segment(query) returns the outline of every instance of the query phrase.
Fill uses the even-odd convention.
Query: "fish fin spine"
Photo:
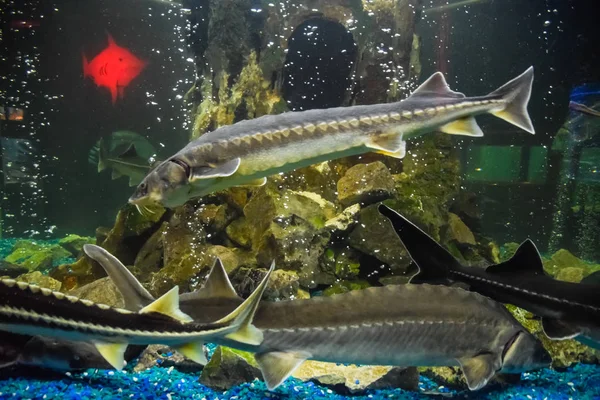
[[[193,319],[179,309],[179,293],[178,286],[174,286],[172,289],[156,300],[140,310],[141,314],[154,312],[162,314],[183,322],[191,322]]]
[[[204,349],[203,343],[189,343],[182,345],[174,347],[175,350],[182,354],[186,357],[195,362],[202,365],[206,365],[208,362]]]
[[[530,67],[523,73],[489,94],[488,97],[500,97],[504,102],[504,106],[500,109],[491,111],[491,114],[508,122],[513,125],[518,127],[534,135],[535,130],[527,110],[527,106],[531,96],[534,73],[533,67]]]
[[[485,135],[473,117],[468,117],[453,121],[441,127],[440,131],[448,134],[468,136],[475,137],[481,137]]]
[[[474,391],[483,388],[496,373],[497,371],[501,369],[501,364],[493,354],[489,353],[484,353],[471,358],[460,359],[458,360],[470,390]]]
[[[406,143],[403,139],[402,134],[388,134],[382,133],[372,136],[367,145],[368,148],[374,149],[374,152],[395,158],[400,159],[404,158],[406,153]]]
[[[540,276],[547,276],[544,270],[541,257],[534,243],[529,238],[521,244],[512,257],[508,260],[499,264],[492,265],[486,268],[486,272],[496,275],[515,276],[531,275]]]
[[[125,343],[95,343],[94,345],[98,351],[109,364],[118,370],[122,370],[126,363],[124,359],[124,354],[128,345]]]
[[[254,316],[268,283],[270,277],[275,267],[274,261],[269,270],[261,282],[251,295],[239,306],[232,313],[216,322],[240,326],[237,330],[227,335],[226,338],[242,343],[252,345],[259,345],[263,339],[263,335],[262,331],[255,327],[252,323]]]
[[[259,353],[254,356],[261,370],[265,382],[269,390],[273,390],[283,383],[306,359],[310,358],[310,354],[303,352],[286,352],[277,351],[273,352]]]
[[[453,256],[432,238],[402,215],[384,204],[380,204],[378,208],[379,212],[390,220],[393,227],[409,255],[417,266],[420,271],[411,278],[410,283],[417,284],[421,283],[444,284],[450,284],[450,276],[452,269],[460,269],[462,266]]]
[[[440,72],[436,72],[431,76],[423,83],[412,93],[410,97],[430,97],[459,98],[463,98],[467,97],[462,93],[452,91],[446,81],[443,74]]]

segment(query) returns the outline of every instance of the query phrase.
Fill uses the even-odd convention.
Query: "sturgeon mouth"
[[[506,356],[509,350],[516,341],[521,334],[521,332],[517,332],[505,345],[502,352],[501,358],[504,363],[504,361]]]

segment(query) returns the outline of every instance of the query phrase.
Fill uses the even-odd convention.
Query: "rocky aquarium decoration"
[[[44,246],[28,241],[17,242],[0,267],[3,274],[111,305],[123,306],[123,300],[100,266],[81,254],[83,244],[95,241],[123,262],[154,296],[160,296],[177,284],[182,292],[199,289],[216,257],[220,258],[238,294],[245,296],[252,292],[273,260],[277,266],[265,293],[266,300],[289,300],[341,293],[374,285],[404,284],[416,270],[389,222],[376,211],[380,201],[407,216],[466,264],[481,266],[499,262],[501,256],[513,254],[512,247],[503,254],[493,242],[479,233],[478,221],[469,197],[460,193],[460,163],[450,135],[436,134],[408,143],[408,154],[402,161],[373,153],[319,164],[269,178],[267,184],[258,188],[234,188],[206,196],[174,209],[155,208],[144,216],[127,204],[119,212],[112,228],[98,228],[96,240],[71,235],[56,244]],[[263,3],[263,12],[251,12],[250,0],[210,0],[208,8],[191,9],[190,45],[195,52],[198,79],[187,95],[194,123],[191,140],[213,129],[245,119],[302,108],[288,89],[294,72],[289,58],[299,51],[291,37],[308,26],[328,26],[342,31],[344,38],[352,41],[347,79],[343,93],[327,105],[342,106],[388,102],[402,98],[419,78],[419,40],[413,31],[420,15],[421,0],[311,0],[291,6],[284,2]],[[344,394],[362,393],[366,389],[398,386],[418,390],[418,373],[416,369],[326,366],[317,363],[304,366],[295,376],[304,380],[313,379]],[[202,374],[202,382],[220,390],[261,376],[255,363],[243,353],[220,347]],[[560,250],[546,264],[547,271],[559,279],[578,281],[600,266],[591,266]],[[575,361],[597,361],[596,353],[572,341],[548,343],[560,367]],[[421,369],[421,373],[434,377],[447,376],[446,384],[459,385],[455,369]],[[168,359],[168,350],[153,348],[142,360]],[[522,310],[510,309],[523,323],[529,320]],[[542,337],[538,322],[532,322],[527,326]],[[52,269],[62,258],[79,258]],[[303,57],[319,59],[308,51]],[[301,82],[295,82],[297,91],[302,91]]]

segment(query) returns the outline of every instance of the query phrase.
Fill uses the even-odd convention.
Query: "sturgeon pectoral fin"
[[[208,361],[205,354],[203,344],[201,343],[189,343],[179,346],[175,346],[174,349],[181,353],[186,357],[195,362],[202,365],[207,365]]]
[[[266,176],[262,178],[260,178],[244,183],[245,184],[239,186],[243,187],[258,187],[263,186],[266,184],[267,180]]]
[[[499,363],[495,361],[499,358],[490,353],[486,353],[484,354],[480,354],[474,357],[461,359],[458,360],[466,379],[469,390],[478,390],[484,387],[500,368]]]
[[[155,312],[163,314],[183,322],[191,322],[193,319],[179,309],[179,295],[178,286],[175,286],[168,292],[150,304],[141,309],[139,313],[146,313]]]
[[[269,352],[265,353],[259,353],[254,356],[261,370],[263,377],[268,389],[272,390],[276,388],[290,376],[306,359],[310,358],[310,354],[303,352]]]
[[[225,336],[227,338],[242,343],[253,345],[259,345],[263,339],[263,333],[252,324],[254,316],[266,287],[271,274],[275,266],[273,261],[269,270],[261,282],[251,295],[237,308],[227,316],[216,322],[237,325],[241,328]]]
[[[474,137],[481,137],[485,135],[473,117],[469,117],[454,121],[442,126],[439,130],[448,134],[469,136]]]
[[[372,136],[370,140],[366,145],[369,149],[374,149],[375,152],[386,155],[391,157],[400,159],[405,157],[406,151],[406,142],[402,138],[402,134],[380,134],[375,136]]]
[[[233,175],[238,169],[241,163],[241,158],[236,158],[219,164],[212,165],[207,167],[195,167],[191,168],[191,175],[189,179],[191,183],[199,180],[208,179],[212,179],[222,177],[227,177]]]
[[[564,340],[573,338],[581,334],[577,330],[560,320],[546,317],[542,317],[542,322],[543,330],[547,337],[553,340]]]
[[[112,365],[115,369],[120,370],[125,366],[124,354],[127,347],[127,343],[95,343],[95,347],[108,363]]]

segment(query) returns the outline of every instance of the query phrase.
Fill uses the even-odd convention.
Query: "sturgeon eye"
[[[139,191],[141,195],[145,195],[147,192],[147,183],[145,182],[141,182],[139,186]]]

